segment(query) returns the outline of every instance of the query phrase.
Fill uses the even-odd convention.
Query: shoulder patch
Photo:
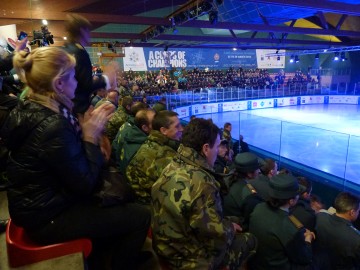
[[[294,224],[297,229],[303,228],[304,226],[294,215],[290,215],[288,216],[290,220],[293,224]]]
[[[257,192],[255,188],[249,183],[247,183],[247,186],[252,194],[256,194]]]

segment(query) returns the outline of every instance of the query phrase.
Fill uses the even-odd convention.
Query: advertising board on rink
[[[257,109],[266,108],[270,108],[274,107],[274,100],[272,99],[261,99],[257,100],[253,100],[251,104],[251,109]]]
[[[210,103],[206,104],[198,104],[191,106],[192,108],[192,115],[202,114],[211,113],[218,113],[219,111],[218,106],[219,108],[218,103]]]
[[[348,104],[358,104],[358,96],[352,96],[339,95],[335,96],[329,96],[329,103],[335,104],[333,103]]]
[[[301,104],[324,104],[324,96],[302,96],[301,99]]]
[[[285,98],[280,98],[274,99],[274,107],[290,106],[297,105],[297,97],[283,97]]]
[[[178,117],[181,118],[182,118],[190,116],[191,107],[193,106],[184,106],[186,107],[182,107],[176,108],[174,110],[177,114],[178,112]]]
[[[247,101],[237,101],[233,102],[227,102],[223,103],[222,108],[223,112],[231,111],[235,111],[246,110],[248,109]]]

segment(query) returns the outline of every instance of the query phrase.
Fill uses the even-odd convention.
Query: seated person
[[[311,242],[315,237],[314,233],[308,230],[293,216],[289,216],[289,208],[295,205],[299,197],[299,195],[303,190],[299,185],[296,178],[291,175],[284,174],[275,176],[270,179],[270,197],[269,201],[258,204],[255,208],[250,217],[249,231],[257,237],[258,241],[258,249],[256,254],[249,263],[251,269],[261,270],[279,269],[304,269],[312,263],[312,255]]]
[[[250,233],[240,233],[241,229],[237,224],[223,218],[223,214],[219,184],[215,179],[213,167],[217,155],[217,151],[220,141],[220,129],[210,120],[199,118],[193,120],[185,127],[181,145],[178,150],[178,155],[163,171],[159,179],[155,183],[151,191],[153,218],[153,248],[158,255],[165,259],[172,269],[224,269],[238,269],[251,253],[255,253],[256,239]]]
[[[336,210],[336,214],[320,213],[316,215],[316,232],[317,236],[315,244],[316,265],[321,269],[359,269],[360,261],[360,232],[351,224],[358,218],[360,209],[360,198],[348,192],[340,192],[337,196],[334,203],[334,207]]]
[[[301,186],[305,187],[305,192],[301,193],[298,201],[295,206],[290,209],[290,213],[296,217],[304,226],[306,228],[312,231],[315,229],[316,217],[315,211],[312,209],[310,199],[311,194],[312,190],[312,184],[309,180],[304,177],[297,177],[298,181]]]
[[[28,86],[25,100],[20,101],[18,106],[11,113],[1,135],[12,155],[8,160],[7,173],[10,184],[7,191],[9,214],[14,223],[24,228],[31,239],[40,244],[53,244],[84,237],[92,240],[93,250],[89,260],[89,269],[104,269],[101,259],[104,252],[111,257],[111,269],[136,269],[137,255],[142,247],[150,224],[150,214],[148,210],[136,204],[116,205],[109,207],[101,207],[94,194],[102,183],[99,176],[104,160],[99,145],[99,141],[105,125],[114,107],[106,103],[96,109],[89,109],[79,121],[72,112],[73,105],[72,101],[77,85],[75,77],[75,58],[58,47],[40,47],[29,53],[24,51],[14,54],[14,66],[21,78]]]
[[[228,148],[228,141],[226,140],[222,140],[220,143],[218,151],[218,154],[214,165],[214,169],[216,173],[229,173],[230,169],[229,168],[230,163],[229,159],[227,155],[229,151]]]
[[[255,154],[248,152],[241,153],[236,156],[232,166],[234,170],[233,174],[226,178],[229,189],[228,194],[224,198],[224,214],[227,216],[235,216],[239,218],[241,225],[245,231],[248,227],[248,223],[250,214],[258,202],[262,202],[262,198],[258,195],[256,190],[251,184],[254,179],[258,176],[261,165],[260,160]]]
[[[176,154],[177,149],[179,145],[179,141],[182,135],[183,128],[179,120],[177,113],[165,110],[156,113],[153,119],[151,132],[144,144],[139,149],[126,168],[126,176],[136,195],[137,201],[143,204],[150,205],[151,199],[151,188],[154,183],[159,177],[163,170],[170,162]]]
[[[269,186],[269,182],[270,178],[276,175],[277,175],[277,162],[272,159],[268,158],[264,160],[264,163],[260,168],[261,175],[260,173],[255,179],[251,181],[252,186],[254,187],[260,197],[265,201],[269,199],[269,191],[270,187]]]
[[[116,149],[117,151],[116,155],[118,168],[120,172],[124,175],[127,167],[129,163],[141,146],[146,140],[152,128],[152,121],[154,117],[155,113],[152,109],[141,109],[136,113],[135,118],[129,117],[129,121],[124,124],[120,129],[117,136],[117,141],[115,142],[117,145]]]

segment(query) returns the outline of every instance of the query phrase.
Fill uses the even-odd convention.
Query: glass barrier
[[[307,171],[315,175],[318,175],[339,187],[356,191],[360,191],[360,178],[358,173],[360,170],[360,166],[358,161],[360,156],[360,137],[338,132],[332,131],[265,117],[253,114],[249,111],[225,112],[220,113],[216,110],[209,113],[196,115],[196,117],[211,118],[221,129],[227,121],[232,124],[232,131],[233,139],[239,140],[238,136],[234,134],[241,134],[246,142],[253,147],[260,150],[265,153],[270,153],[269,157],[277,160],[281,166],[283,164],[293,164],[300,171]],[[189,116],[183,119],[189,122]]]

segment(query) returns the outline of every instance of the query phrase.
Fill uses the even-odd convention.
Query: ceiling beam
[[[315,1],[313,0],[304,0],[300,1],[296,0],[247,0],[244,2],[251,2],[256,3],[269,4],[285,6],[299,8],[309,9],[313,9],[314,11],[318,11],[334,13],[345,14],[357,16],[360,16],[360,6],[358,5],[348,4],[340,2],[335,2],[320,0]]]
[[[321,29],[281,26],[277,26],[253,24],[249,24],[226,22],[219,22],[215,25],[210,24],[208,21],[196,20],[192,20],[181,25],[181,27],[196,27],[201,28],[222,29],[243,30],[263,32],[272,32],[296,34],[332,35],[335,36],[360,37],[360,32],[344,30]],[[78,13],[93,22],[121,24],[148,25],[158,25],[162,26],[169,25],[170,21],[164,18],[118,15],[114,15],[87,13]],[[13,14],[6,16],[0,15],[0,19],[33,20],[39,20],[46,19],[49,21],[53,20],[58,21],[64,21],[68,12],[55,12],[47,11],[44,18],[43,12],[32,11],[31,17],[28,11],[23,11],[15,10]],[[266,0],[270,2],[274,0]]]
[[[322,35],[343,36],[360,37],[360,32],[355,31],[341,30],[324,29],[312,28],[292,27],[286,26],[277,26],[254,24],[250,24],[227,22],[219,22],[215,25],[211,25],[208,21],[195,20],[197,21],[190,21],[180,26],[183,27],[194,27],[203,28],[222,29],[243,30],[263,32],[270,32],[268,31],[274,32],[294,34],[305,34]]]
[[[349,15],[343,14],[339,20],[335,28],[337,30],[339,30],[344,22],[348,16]]]
[[[237,46],[230,45],[232,44],[212,44],[212,45],[201,43],[203,44],[194,44],[172,43],[174,44],[167,46],[170,48],[205,48],[212,49],[210,48],[223,49],[232,49]],[[251,44],[244,44],[236,47],[239,49],[274,49],[274,47],[270,44],[253,45]],[[280,46],[276,49],[285,49],[288,51],[295,51],[302,50],[305,48],[302,46],[292,46],[286,47]],[[158,43],[151,43],[147,42],[149,43],[133,43],[133,46],[140,47],[154,47],[156,48]],[[319,49],[317,50],[323,49],[323,46],[314,45],[312,46],[307,46],[307,49],[312,50],[314,50]]]
[[[170,24],[169,20],[164,18],[148,17],[135,16],[121,15],[101,14],[89,13],[76,13],[83,16],[92,22],[110,23],[125,24],[148,25],[162,25],[162,26]],[[66,20],[66,14],[72,14],[72,12],[60,12],[46,11],[46,12],[34,10],[30,12],[31,11],[14,10],[13,13],[5,16],[5,15],[0,14],[0,19],[15,19],[36,20],[40,20],[45,19],[49,21],[55,20],[56,21],[62,21]]]
[[[286,40],[267,38],[245,38],[217,36],[201,35],[203,36],[185,35],[171,35],[163,34],[153,38],[152,40],[161,40],[180,41],[180,42],[185,40],[190,41],[195,41],[218,42],[232,42],[236,43],[240,42],[249,43],[270,43],[276,46],[279,44],[296,44],[309,45],[332,46],[348,46],[359,45],[352,42],[333,42],[314,40],[302,40],[284,39]],[[141,34],[127,33],[112,33],[94,32],[91,33],[92,38],[117,39],[124,39],[139,40],[143,37]]]

